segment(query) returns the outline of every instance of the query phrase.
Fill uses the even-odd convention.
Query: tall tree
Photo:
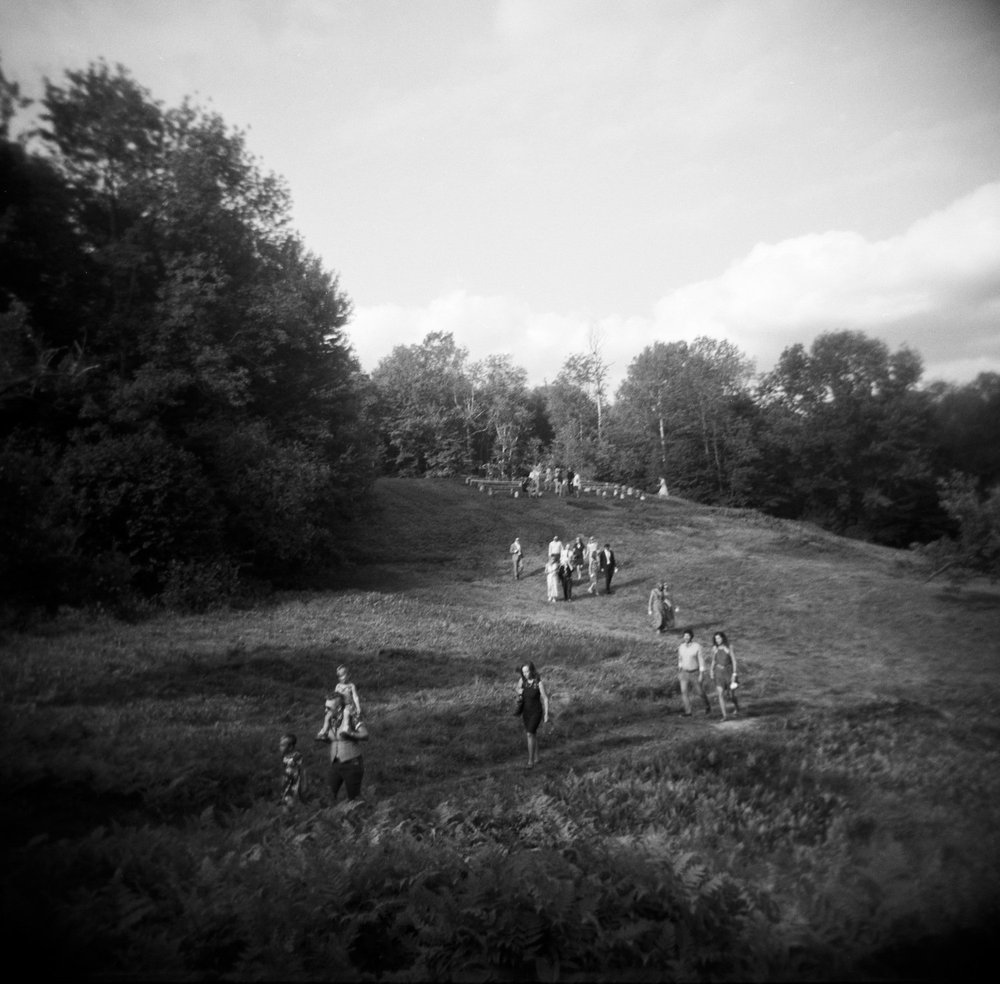
[[[605,362],[601,352],[602,338],[598,329],[591,327],[588,337],[588,349],[586,353],[577,353],[570,356],[564,365],[561,374],[564,380],[576,385],[585,391],[594,402],[597,414],[596,433],[597,442],[601,441],[603,433],[603,414],[607,396],[606,385],[610,366]]]
[[[904,544],[939,531],[941,522],[925,438],[929,422],[929,398],[915,388],[922,372],[921,358],[905,346],[892,354],[884,343],[852,330],[819,335],[808,352],[799,344],[784,351],[774,371],[762,380],[761,397],[769,420],[762,469],[770,476],[771,504],[786,514],[813,518],[839,531],[871,537],[882,542]]]
[[[530,450],[528,440],[531,420],[526,382],[527,374],[523,368],[514,366],[509,355],[487,357],[482,368],[482,395],[492,440],[490,460],[501,474],[511,477],[524,470]]]
[[[357,364],[343,334],[351,303],[290,228],[288,194],[281,180],[263,172],[247,151],[242,134],[189,102],[167,110],[122,67],[99,62],[58,82],[46,81],[35,154],[8,140],[0,145],[0,162],[18,197],[5,200],[0,252],[18,260],[1,272],[0,434],[12,449],[49,442],[51,473],[66,515],[84,523],[75,540],[87,554],[114,553],[126,559],[144,586],[156,588],[174,562],[220,552],[266,576],[289,574],[328,558],[343,521],[355,512],[370,476],[366,437],[358,419]],[[169,489],[175,535],[156,532],[136,513]],[[253,455],[236,455],[233,442],[242,434],[254,449]],[[251,519],[246,504],[252,500],[261,506]],[[267,524],[286,530],[271,537]]]
[[[731,501],[737,494],[736,469],[749,453],[745,421],[748,383],[753,366],[736,347],[727,342],[700,337],[693,342],[654,343],[634,359],[617,394],[612,431],[615,444],[623,451],[621,478],[651,487],[661,477],[687,494],[711,501]]]
[[[457,345],[451,333],[431,332],[418,344],[397,347],[378,364],[371,377],[380,405],[379,413],[389,465],[399,472],[451,474],[470,466],[468,455],[474,433],[479,429],[484,408],[471,378],[467,350]]]
[[[959,386],[939,383],[928,388],[933,400],[933,423],[931,435],[936,470],[943,476],[955,471],[975,477],[984,490],[1000,482],[1000,373],[980,373],[972,382]]]
[[[597,432],[598,412],[596,402],[578,382],[571,371],[565,368],[545,390],[548,417],[554,432],[550,450],[557,463],[582,471],[594,470],[597,460]]]

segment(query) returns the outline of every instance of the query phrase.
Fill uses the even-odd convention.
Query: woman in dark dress
[[[521,666],[518,687],[518,695],[522,702],[521,715],[526,733],[528,758],[527,767],[532,768],[537,762],[537,730],[540,724],[549,720],[548,698],[540,677],[533,663],[529,662]]]
[[[723,720],[727,719],[725,699],[728,695],[734,706],[733,714],[739,714],[739,705],[736,694],[737,682],[737,669],[734,651],[725,632],[718,631],[713,634],[713,648],[711,657],[710,674],[714,682]]]

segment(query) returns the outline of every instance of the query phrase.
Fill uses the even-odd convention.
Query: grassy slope
[[[384,480],[377,488],[379,517],[363,534],[349,588],[287,598],[260,610],[156,619],[136,626],[67,617],[41,632],[8,638],[2,668],[6,787],[18,794],[4,808],[13,846],[37,836],[81,838],[97,823],[182,824],[211,805],[259,820],[274,795],[277,736],[288,729],[307,739],[320,722],[320,701],[339,661],[351,664],[374,736],[368,751],[367,801],[404,816],[483,795],[530,797],[538,788],[559,802],[580,793],[565,783],[608,785],[608,769],[626,778],[649,762],[684,760],[706,748],[725,756],[777,755],[775,770],[799,759],[827,777],[854,832],[847,840],[855,866],[872,866],[886,929],[867,949],[881,954],[880,974],[894,953],[893,919],[934,935],[934,912],[921,890],[967,898],[950,906],[940,932],[979,925],[995,902],[1000,746],[996,724],[998,593],[984,584],[960,592],[924,579],[923,567],[908,554],[833,537],[809,526],[671,501],[536,500],[489,497],[452,482]],[[681,623],[694,626],[704,644],[715,627],[727,630],[740,658],[745,715],[737,722],[680,717],[673,672],[676,637],[655,638],[645,617],[647,592],[660,576],[672,583]],[[621,565],[613,595],[548,606],[540,565],[552,533],[611,541]],[[525,775],[518,723],[507,716],[517,664],[533,656],[552,695],[554,724],[541,735],[542,769]],[[809,863],[781,843],[742,848],[754,838],[736,831],[730,867],[748,879],[765,879],[784,895]],[[837,920],[801,898],[781,914],[781,926]],[[516,534],[525,546],[527,577],[512,582],[506,548]],[[314,773],[322,771],[322,749],[302,743]],[[836,881],[831,861],[816,878]],[[688,847],[705,850],[692,831]]]

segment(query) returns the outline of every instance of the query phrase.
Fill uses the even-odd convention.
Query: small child
[[[344,664],[337,667],[338,684],[334,688],[335,692],[339,693],[344,697],[345,705],[349,707],[353,706],[355,714],[359,721],[361,717],[361,707],[357,689],[354,683],[350,681],[348,669]]]
[[[349,679],[349,673],[345,664],[337,667],[338,683],[334,689],[334,693],[343,696],[345,707],[351,709],[355,720],[360,724],[361,720],[361,706],[356,686]],[[320,730],[316,736],[317,740],[325,740],[329,737],[331,729],[334,725],[341,723],[332,721],[334,708],[332,702],[333,694],[328,694],[324,702],[325,714],[324,719]]]
[[[286,733],[280,738],[279,749],[282,755],[283,779],[281,798],[281,805],[290,808],[299,803],[304,802],[306,790],[306,778],[305,767],[302,755],[296,748],[297,742],[296,736],[291,733]]]

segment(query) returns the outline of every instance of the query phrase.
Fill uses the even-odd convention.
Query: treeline
[[[25,103],[15,82],[0,80],[0,595],[53,605],[160,595],[178,604],[198,604],[232,591],[237,581],[292,582],[337,556],[338,535],[353,516],[375,473],[373,442],[362,420],[360,370],[343,333],[352,309],[337,281],[291,231],[289,192],[249,155],[242,135],[191,102],[165,109],[123,69],[100,62],[44,87],[35,130],[11,137],[12,119]]]
[[[835,332],[785,351],[774,371],[760,377],[736,346],[711,339],[653,344],[638,354],[614,395],[596,336],[546,385],[529,388],[526,372],[505,355],[474,362],[449,334],[431,333],[420,344],[397,347],[369,376],[362,373],[344,334],[352,306],[337,282],[291,229],[288,189],[250,156],[241,133],[191,101],[164,108],[121,67],[99,62],[45,85],[33,130],[13,136],[12,121],[27,102],[0,71],[0,596],[50,606],[158,597],[172,605],[198,607],[252,583],[301,584],[338,562],[376,474],[448,475],[485,470],[516,477],[539,461],[573,468],[591,478],[656,489],[662,476],[673,491],[703,502],[750,506],[892,545],[942,539],[942,563],[957,552],[995,573],[1000,555],[1000,496],[986,494],[1000,478],[1000,376],[986,373],[967,386],[921,385],[921,358],[854,332]]]
[[[606,390],[608,370],[594,337],[587,352],[572,355],[552,382],[529,388],[526,372],[504,355],[473,362],[450,334],[432,333],[419,344],[397,347],[372,373],[371,421],[382,437],[386,468],[399,474],[497,473],[512,477],[526,474],[535,461],[573,468],[592,478],[656,490],[662,477],[672,491],[702,502],[759,508],[777,516],[810,520],[841,533],[895,546],[931,541],[958,530],[963,510],[1000,480],[1000,375],[987,372],[963,387],[937,383],[921,388],[921,357],[905,346],[893,352],[885,344],[854,330],[824,333],[807,349],[801,344],[785,349],[772,372],[755,376],[751,361],[733,344],[708,338],[650,345],[633,360],[612,401]]]

